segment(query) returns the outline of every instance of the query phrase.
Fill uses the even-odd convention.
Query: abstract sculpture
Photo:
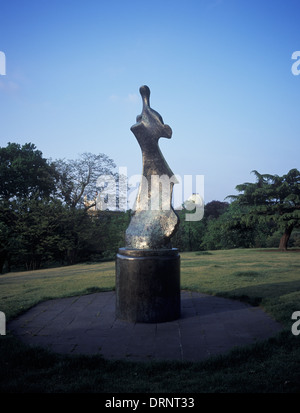
[[[164,124],[162,117],[150,107],[150,89],[146,86],[141,86],[140,91],[143,103],[143,109],[141,115],[137,116],[137,122],[131,128],[142,150],[143,169],[141,180],[133,214],[125,236],[125,248],[120,248],[116,262],[116,316],[121,319],[134,322],[159,322],[170,321],[180,317],[180,258],[177,249],[171,247],[170,239],[177,229],[179,220],[171,204],[173,185],[178,182],[163,156],[158,145],[159,137],[171,138],[172,132],[171,128]]]
[[[131,131],[133,132],[142,150],[143,168],[142,177],[131,222],[126,232],[126,247],[130,248],[145,249],[149,249],[170,248],[170,238],[175,232],[177,228],[179,220],[171,205],[173,185],[177,182],[173,173],[164,158],[158,145],[158,141],[160,137],[171,138],[172,134],[171,128],[163,123],[162,117],[150,107],[150,89],[146,86],[141,86],[140,91],[143,101],[143,107],[142,114],[137,117],[137,123],[131,127]]]

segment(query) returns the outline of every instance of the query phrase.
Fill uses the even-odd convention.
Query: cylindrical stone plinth
[[[139,250],[120,248],[116,261],[116,318],[133,322],[150,323],[156,323],[177,320],[180,316],[180,257],[177,249],[155,250]]]

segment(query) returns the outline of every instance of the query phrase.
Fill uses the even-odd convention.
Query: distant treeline
[[[125,233],[130,221],[131,211],[96,211],[94,201],[97,193],[104,188],[97,187],[97,177],[102,174],[116,176],[114,162],[104,154],[95,155],[88,153],[83,154],[76,160],[60,160],[54,161],[43,158],[42,153],[31,143],[21,146],[15,143],[9,143],[6,147],[0,148],[0,272],[7,272],[15,270],[32,270],[57,265],[67,265],[83,262],[95,262],[114,259],[118,248],[125,246]],[[292,170],[283,178],[259,175],[259,184],[244,184],[242,197],[230,202],[211,201],[205,205],[203,219],[199,221],[185,221],[185,214],[190,211],[177,210],[180,220],[178,231],[172,239],[172,246],[182,251],[189,251],[257,247],[278,247],[279,241],[284,240],[284,247],[300,247],[299,219],[300,173],[296,170]],[[279,189],[285,195],[276,195],[280,202],[275,202],[276,198],[272,185],[274,178]],[[264,196],[271,193],[271,201]]]
[[[180,223],[178,231],[173,239],[173,246],[178,248],[182,251],[198,251],[239,248],[278,248],[279,243],[282,236],[282,229],[275,221],[265,222],[245,222],[245,216],[247,216],[247,208],[241,206],[235,202],[230,203],[217,201],[213,201],[206,204],[204,208],[204,216],[201,221],[191,222],[185,220],[185,210],[177,211],[180,218]],[[289,240],[289,247],[300,247],[300,231],[294,230]]]
[[[99,262],[114,259],[119,247],[125,247],[125,232],[130,220],[131,212],[97,211],[90,212],[84,209],[71,209],[56,200],[47,201],[33,200],[21,205],[16,204],[5,211],[1,205],[1,220],[5,216],[10,223],[5,242],[6,254],[2,254],[0,265],[2,271],[22,270],[32,270],[55,265],[69,265],[82,262]],[[212,201],[205,206],[204,218],[200,221],[192,222],[185,220],[186,210],[176,211],[180,218],[178,230],[172,240],[172,246],[177,248],[181,251],[199,251],[238,248],[277,248],[282,232],[275,224],[262,223],[251,226],[243,223],[238,218],[239,212],[234,204],[217,201]],[[300,247],[300,232],[295,231],[292,235],[289,242],[289,247]]]

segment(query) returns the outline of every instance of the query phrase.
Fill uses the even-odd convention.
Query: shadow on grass
[[[211,358],[205,361],[195,363],[189,362],[167,362],[137,363],[125,361],[108,361],[99,356],[87,356],[83,355],[69,356],[64,356],[39,348],[32,348],[22,344],[12,336],[7,336],[4,340],[0,340],[0,393],[156,393],[174,392],[181,393],[210,393],[221,392],[225,393],[242,392],[272,393],[277,392],[299,392],[300,371],[292,366],[300,362],[299,341],[288,332],[284,331],[266,341],[249,346],[235,349],[227,354]]]
[[[284,282],[265,284],[258,284],[241,288],[237,288],[227,292],[217,293],[216,296],[227,298],[236,299],[254,306],[260,306],[264,308],[268,314],[287,327],[291,326],[291,316],[294,311],[299,311],[300,305],[300,281]]]
[[[242,299],[249,300],[248,302],[253,305],[253,301],[259,304],[263,299],[277,298],[296,291],[300,291],[300,280],[298,281],[293,281],[272,283],[268,283],[256,284],[252,286],[243,287],[220,293],[216,295],[229,298]]]

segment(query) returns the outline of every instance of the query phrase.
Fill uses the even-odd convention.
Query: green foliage
[[[0,272],[18,269],[36,269],[47,266],[113,259],[119,247],[124,246],[124,235],[130,220],[130,212],[97,211],[92,208],[95,204],[96,194],[104,190],[96,179],[101,175],[109,175],[115,179],[117,175],[114,171],[115,165],[112,159],[103,154],[95,155],[88,153],[83,154],[76,160],[59,160],[52,162],[45,159],[34,144],[28,143],[22,146],[10,142],[6,147],[0,148]],[[292,229],[299,227],[300,217],[300,172],[294,168],[282,177],[254,172],[257,179],[257,183],[246,183],[236,186],[241,193],[230,203],[213,200],[205,205],[203,219],[199,221],[186,221],[186,215],[192,212],[184,208],[178,211],[180,222],[177,232],[172,240],[172,245],[182,251],[198,251],[238,248],[261,247],[275,247],[284,237],[285,247],[289,239],[290,246],[300,247],[300,232],[294,231],[291,237]]]
[[[0,272],[16,269],[34,269],[55,264],[73,264],[81,261],[108,259],[120,247],[129,217],[128,213],[122,212],[111,213],[94,211],[90,215],[88,207],[84,207],[83,196],[92,197],[97,189],[97,177],[102,174],[108,175],[115,166],[112,160],[103,154],[98,155],[84,154],[77,161],[59,161],[50,163],[42,157],[42,153],[32,144],[19,145],[10,142],[6,148],[0,148]]]
[[[196,251],[201,249],[201,243],[205,228],[205,226],[202,221],[195,221],[193,222],[185,220],[185,216],[188,212],[184,209],[175,212],[178,214],[180,221],[179,226],[177,231],[172,239],[172,243],[173,247],[179,248],[180,251]]]
[[[34,144],[28,143],[22,146],[15,143],[8,143],[7,147],[0,147],[0,200],[8,200],[11,198],[30,198],[38,196],[43,197],[49,197],[55,189],[55,184],[57,176],[54,165],[49,163],[36,148]]]
[[[256,171],[253,171],[257,179],[257,183],[246,183],[238,185],[236,188],[241,194],[237,196],[230,196],[239,206],[248,206],[248,213],[242,220],[247,223],[260,223],[273,222],[281,229],[283,233],[279,247],[281,249],[286,249],[291,234],[293,229],[300,226],[300,172],[296,169],[291,169],[289,172],[281,177],[277,175],[261,174]]]
[[[28,200],[21,202],[11,201],[9,209],[0,204],[0,214],[1,218],[0,229],[0,242],[2,254],[2,267],[6,263],[6,270],[21,269],[36,269],[56,263],[60,265],[67,264],[68,265],[91,260],[101,260],[111,258],[122,245],[123,235],[128,224],[128,214],[123,212],[116,212],[112,213],[104,211],[98,213],[92,217],[83,209],[69,208],[58,200]]]
[[[180,221],[179,229],[173,240],[173,245],[183,251],[190,251],[213,250],[223,249],[276,246],[274,244],[278,245],[280,235],[273,235],[277,228],[276,224],[272,222],[266,223],[256,223],[252,220],[248,218],[249,207],[234,202],[230,204],[213,201],[204,206],[204,217],[201,221],[195,222],[185,221],[185,210],[179,211]]]
[[[204,218],[199,221],[187,221],[185,218],[190,212],[183,207],[181,211],[176,211],[180,219],[180,222],[178,230],[172,240],[173,246],[178,248],[182,251],[197,251],[206,249],[216,249],[216,245],[217,240],[212,240],[213,244],[211,243],[209,248],[207,244],[203,242],[208,232],[208,228],[210,223],[216,220],[217,221],[224,213],[228,209],[229,205],[227,202],[213,201],[204,206]]]

